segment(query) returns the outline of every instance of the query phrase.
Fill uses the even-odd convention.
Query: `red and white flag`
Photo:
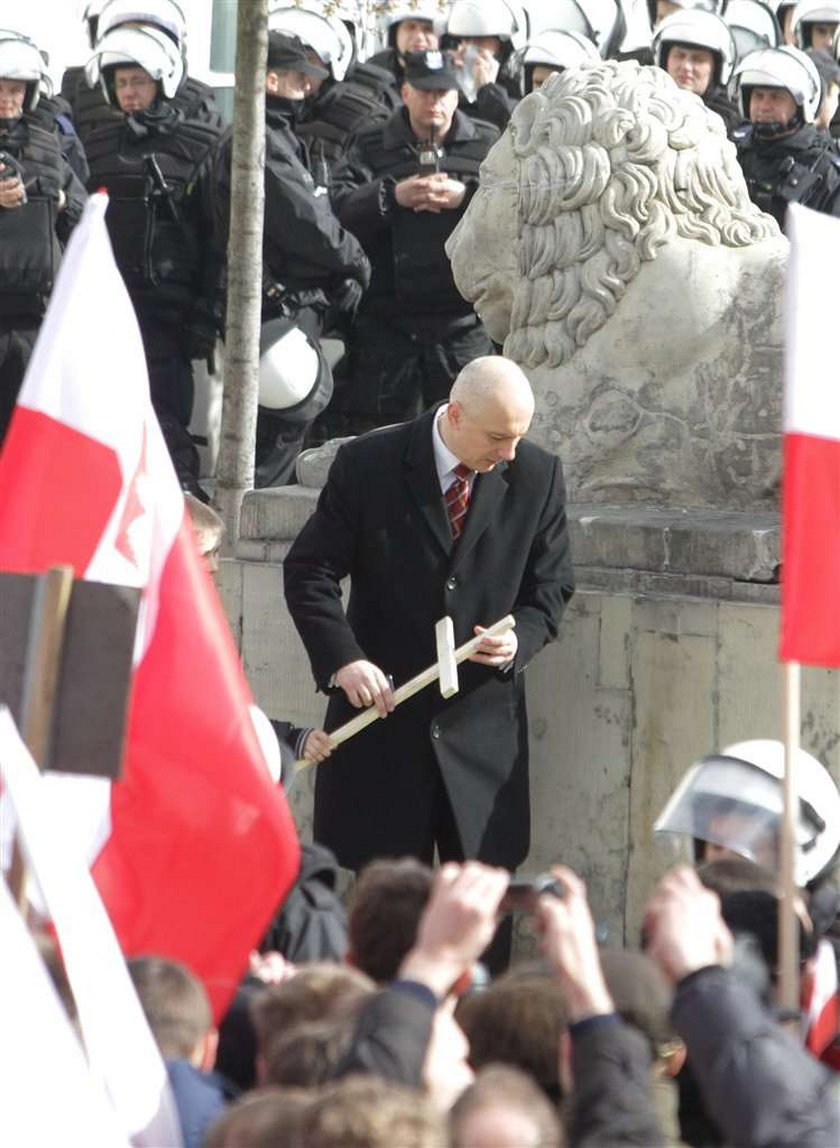
[[[218,1018],[246,969],[248,956],[297,875],[299,852],[296,830],[282,794],[271,781],[249,712],[250,694],[215,590],[201,563],[178,484],[150,403],[144,355],[134,312],[113,258],[104,219],[108,197],[93,195],[69,245],[0,459],[0,570],[34,573],[64,562],[85,579],[143,588],[122,780],[115,783],[50,774],[69,821],[86,846],[94,876],[125,954],[155,954],[182,961],[204,980]]]
[[[784,434],[781,660],[823,666],[840,666],[840,366],[831,351],[837,324],[837,276],[840,265],[840,220],[798,205],[788,207],[787,230],[792,243],[786,293],[786,370]]]

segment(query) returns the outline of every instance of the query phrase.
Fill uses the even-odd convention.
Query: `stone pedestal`
[[[679,778],[696,757],[739,739],[782,736],[781,672],[777,663],[779,531],[775,514],[662,511],[636,505],[578,505],[569,508],[578,590],[565,619],[560,640],[542,652],[527,672],[531,747],[533,832],[527,871],[537,872],[558,859],[570,864],[585,876],[596,917],[607,926],[612,938],[634,941],[651,884],[674,859],[653,842],[650,826]],[[315,505],[318,489],[303,486],[249,494],[244,510],[243,535],[236,559],[225,562],[218,580],[256,698],[269,714],[303,724],[321,723],[324,699],[315,693],[305,654],[282,601],[282,562],[290,542]],[[803,671],[803,744],[836,772],[840,763],[840,678],[836,671]],[[297,782],[291,804],[303,835],[311,832],[311,779]]]

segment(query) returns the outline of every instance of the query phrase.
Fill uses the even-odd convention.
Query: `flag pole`
[[[794,908],[799,894],[795,880],[796,825],[798,818],[798,755],[800,740],[801,665],[797,662],[785,662],[784,667],[784,724],[785,766],[783,786],[783,811],[780,840],[780,902],[778,943],[780,978],[780,1005],[786,1016],[791,1017],[799,1011],[800,1000],[799,981],[799,919]]]

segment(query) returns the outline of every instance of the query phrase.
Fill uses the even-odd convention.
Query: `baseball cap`
[[[405,57],[405,82],[420,90],[455,90],[459,88],[459,82],[450,57],[447,53],[436,50],[428,50],[423,52],[407,53]]]
[[[298,71],[315,78],[326,79],[329,75],[329,70],[312,63],[307,56],[305,46],[299,37],[276,31],[270,31],[269,36],[267,64],[269,68],[276,68],[281,70]]]

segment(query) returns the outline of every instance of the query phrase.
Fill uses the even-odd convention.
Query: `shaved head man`
[[[448,400],[411,421],[371,432],[340,447],[317,508],[299,534],[284,564],[286,601],[309,656],[317,686],[330,694],[325,728],[332,729],[371,704],[385,717],[340,747],[318,770],[315,798],[315,838],[332,848],[343,866],[357,870],[374,857],[412,855],[423,861],[477,859],[514,870],[528,852],[530,831],[524,669],[538,651],[557,636],[561,616],[573,589],[561,461],[527,440],[535,403],[528,380],[516,364],[498,355],[474,359],[457,375]],[[458,646],[509,614],[515,616],[515,628],[502,635],[486,636],[459,672],[459,693],[445,701],[433,686],[395,710],[391,681],[399,685],[436,660],[434,625],[445,614],[452,618]],[[351,587],[346,612],[342,604],[341,580],[349,574]]]

